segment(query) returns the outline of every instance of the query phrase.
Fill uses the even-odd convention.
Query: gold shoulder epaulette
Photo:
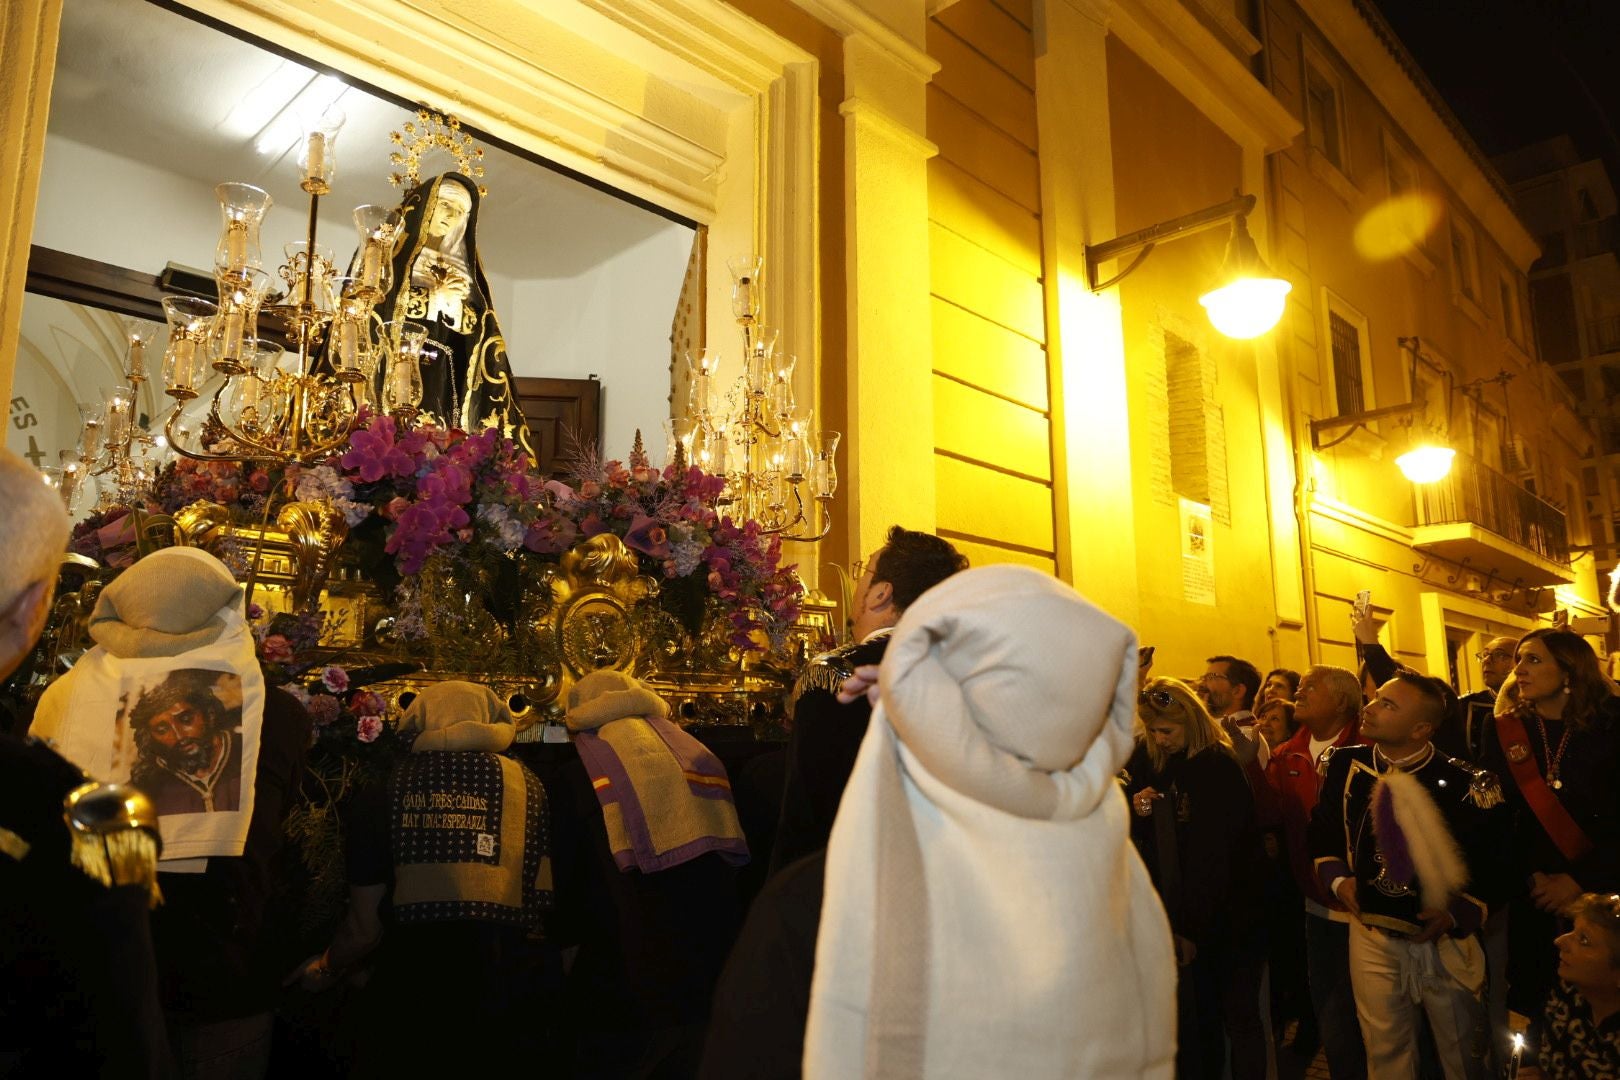
[[[146,890],[152,907],[163,901],[157,879],[157,863],[161,848],[156,814],[147,796],[134,786],[89,781],[70,791],[64,801],[64,817],[71,835],[71,862],[87,876],[110,888],[116,885],[136,885]]]
[[[1481,809],[1491,809],[1502,805],[1505,800],[1498,778],[1492,771],[1486,769],[1470,768],[1472,776],[1467,797],[1472,804]]]
[[[850,644],[818,655],[806,664],[796,681],[787,706],[790,715],[804,693],[815,689],[835,695],[844,681],[853,673],[853,666],[848,659],[858,645]]]

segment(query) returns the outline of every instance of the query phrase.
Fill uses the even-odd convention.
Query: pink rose
[[[343,668],[336,665],[329,665],[322,672],[321,680],[326,689],[335,694],[341,694],[349,689],[349,677]]]
[[[602,489],[599,482],[587,480],[580,485],[579,492],[580,497],[587,499],[593,499],[600,496]]]
[[[364,743],[372,743],[381,735],[383,725],[380,717],[373,715],[360,716],[357,722],[357,738]]]
[[[266,636],[261,645],[261,654],[264,660],[269,663],[287,663],[292,661],[294,655],[291,643],[288,638],[281,634],[271,634]]]
[[[382,507],[381,515],[390,520],[396,520],[411,504],[404,497],[395,497]]]
[[[263,470],[255,470],[248,476],[248,485],[254,492],[262,494],[269,490],[270,482],[270,476]]]

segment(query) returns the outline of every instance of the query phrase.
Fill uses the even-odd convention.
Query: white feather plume
[[[1444,817],[1426,788],[1415,777],[1398,769],[1391,769],[1382,774],[1379,781],[1388,787],[1396,823],[1405,837],[1421,890],[1421,900],[1426,910],[1444,910],[1455,895],[1461,892],[1468,882],[1469,873],[1461,851]]]

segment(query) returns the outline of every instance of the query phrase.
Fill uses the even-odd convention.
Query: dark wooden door
[[[575,447],[599,447],[601,443],[601,384],[596,378],[576,379],[519,377],[514,379],[517,403],[528,424],[538,460],[538,468],[543,475],[556,476],[565,472]]]

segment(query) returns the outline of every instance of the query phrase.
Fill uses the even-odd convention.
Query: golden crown
[[[475,180],[481,179],[485,171],[481,161],[485,151],[475,145],[471,136],[462,131],[459,119],[424,108],[417,112],[415,121],[406,121],[402,131],[390,132],[390,140],[401,148],[390,153],[390,164],[403,169],[390,174],[388,182],[397,187],[413,188],[420,182],[420,160],[433,149],[444,150],[453,156],[461,173]],[[477,189],[480,196],[487,195],[487,188],[480,182]]]

